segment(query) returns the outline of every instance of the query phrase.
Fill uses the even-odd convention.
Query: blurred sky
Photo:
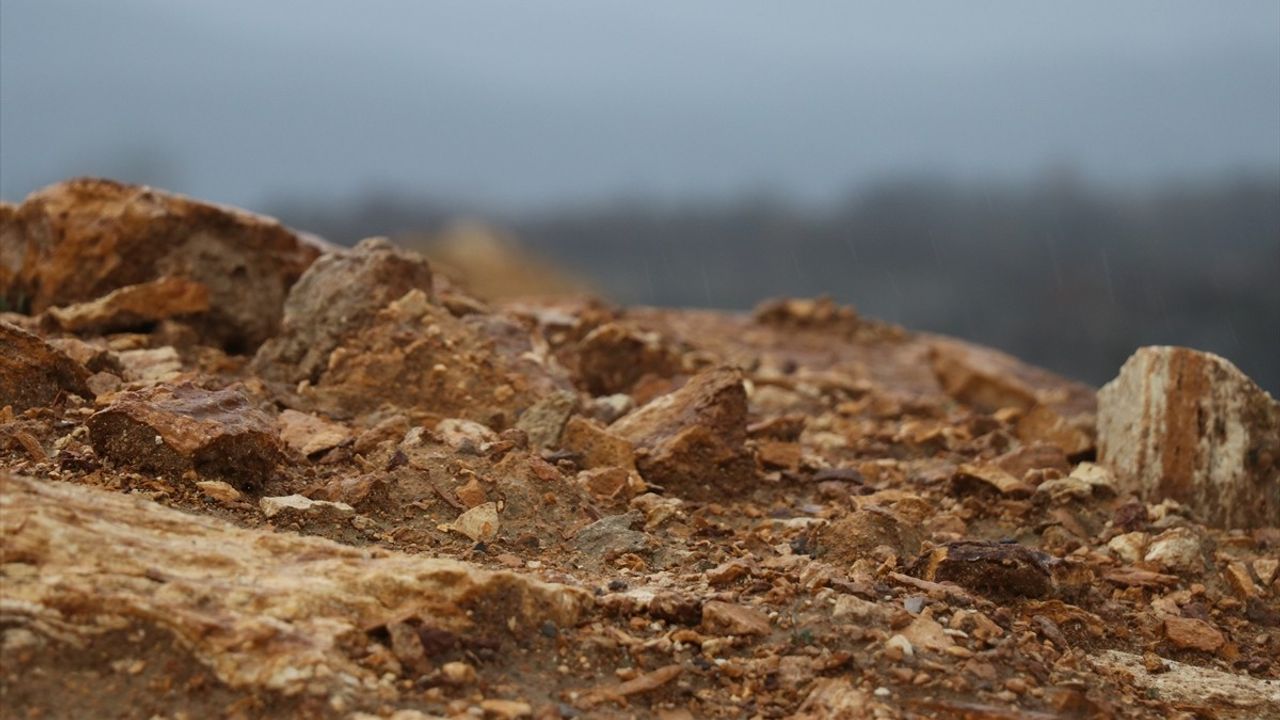
[[[1147,1],[852,3],[718,1],[714,2],[413,2],[93,0],[3,0],[0,4],[0,196],[15,201],[36,187],[75,174],[108,174],[253,208],[278,198],[340,198],[382,189],[516,210],[621,197],[714,198],[762,188],[803,201],[822,201],[882,177],[930,171],[955,178],[1016,179],[1054,165],[1069,166],[1093,181],[1130,184],[1240,170],[1280,169],[1280,1]]]

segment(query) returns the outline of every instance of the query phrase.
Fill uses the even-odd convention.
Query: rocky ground
[[[478,298],[416,254],[375,239],[343,252],[263,218],[129,185],[87,180],[59,184],[0,210],[0,632],[0,690],[8,718],[478,717],[1219,718],[1280,717],[1280,409],[1221,358],[1166,347],[1143,350],[1101,394],[985,348],[882,324],[820,299],[767,302],[751,314],[618,307],[585,296]]]

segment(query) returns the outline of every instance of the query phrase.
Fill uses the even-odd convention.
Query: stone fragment
[[[569,419],[560,438],[560,449],[574,454],[580,466],[588,468],[611,467],[635,468],[635,450],[631,442],[603,427],[599,423],[580,416],[576,416]]]
[[[475,542],[489,542],[497,537],[500,526],[497,504],[493,502],[485,502],[462,513],[447,529],[460,533]]]
[[[1027,472],[1034,470],[1051,469],[1065,474],[1069,472],[1070,468],[1066,455],[1059,445],[1040,442],[1035,442],[1010,451],[996,458],[993,463],[1018,479],[1023,479]]]
[[[937,652],[941,652],[954,645],[954,640],[946,633],[944,628],[926,611],[913,619],[911,623],[901,631],[901,636],[906,638],[915,647]]]
[[[1044,597],[1053,593],[1052,556],[1029,547],[1015,543],[1000,543],[973,541],[956,541],[937,548],[925,554],[918,560],[914,569],[917,577],[936,582],[953,582],[967,589],[997,598]]]
[[[747,401],[740,371],[723,367],[704,372],[690,379],[684,387],[656,399],[610,426],[609,430],[633,443],[637,449],[637,467],[646,481],[662,486],[679,495],[708,498],[741,492],[754,476],[755,464],[745,447],[747,416]]]
[[[1148,533],[1138,531],[1117,535],[1108,542],[1107,547],[1120,559],[1130,564],[1136,563],[1142,560],[1145,555],[1149,540]]]
[[[147,385],[152,385],[176,379],[183,370],[181,358],[175,349],[169,346],[128,350],[115,353],[120,365],[125,379],[130,382]]]
[[[548,393],[565,388],[568,380],[536,356],[528,328],[503,315],[474,315],[458,318],[433,302],[421,289],[414,289],[377,311],[372,319],[341,334],[339,343],[317,367],[317,374],[298,386],[298,398],[311,409],[340,419],[376,410],[384,406],[428,411],[439,416],[469,419],[500,430],[509,427],[524,409]],[[277,364],[273,343],[268,345],[255,360],[255,366],[271,377]]]
[[[347,503],[313,500],[301,495],[295,494],[286,496],[264,497],[259,500],[259,507],[265,517],[280,522],[338,522],[347,520],[354,515],[354,509]]]
[[[758,610],[735,604],[713,600],[702,604],[702,627],[704,631],[715,635],[760,636],[769,635],[771,628],[768,617]]]
[[[460,502],[469,509],[474,508],[488,501],[487,493],[481,483],[476,477],[472,476],[467,482],[460,487],[456,488],[454,492]]]
[[[242,494],[232,486],[226,482],[214,480],[208,480],[206,481],[197,481],[196,485],[202,493],[211,498],[223,503],[231,503],[239,501],[242,497]]]
[[[1141,347],[1122,367],[1118,376],[1099,391],[1099,459],[1116,472],[1123,491],[1133,491],[1152,503],[1171,498],[1190,507],[1209,525],[1228,528],[1254,528],[1280,525],[1280,405],[1225,358],[1181,347]]]
[[[166,319],[203,313],[210,309],[209,289],[201,283],[182,277],[165,277],[135,285],[124,286],[96,299],[67,306],[49,308],[47,314],[60,329],[69,332],[90,332],[101,333],[139,329]]]
[[[1109,497],[1115,494],[1114,478],[1110,472],[1102,466],[1091,463],[1080,463],[1068,477],[1048,480],[1037,486],[1033,496],[1034,501],[1057,505],[1069,502],[1084,502],[1092,499]]]
[[[484,712],[486,717],[496,718],[498,720],[516,720],[523,718],[531,717],[533,713],[532,707],[528,702],[498,699],[485,699],[480,702],[480,707]]]
[[[1064,414],[1061,410],[1045,405],[1036,405],[1026,412],[1017,420],[1014,430],[1015,434],[1022,442],[1047,444],[1059,448],[1068,458],[1089,454],[1096,446],[1092,423],[1093,415],[1073,416]]]
[[[599,561],[607,556],[630,552],[644,552],[648,546],[648,537],[645,533],[631,529],[632,525],[642,521],[643,517],[637,510],[623,514],[604,517],[578,531],[573,538],[573,544],[586,558]]]
[[[286,445],[303,456],[308,456],[334,448],[348,441],[352,435],[345,426],[314,415],[287,409],[282,411],[277,421],[280,438]]]
[[[577,477],[577,482],[596,498],[603,500],[628,499],[643,489],[643,482],[637,477],[633,478],[632,472],[623,467],[602,467],[580,472]]]
[[[274,425],[265,413],[253,407],[243,392],[234,387],[211,392],[188,383],[174,387],[159,386],[119,395],[111,405],[91,416],[87,422],[93,446],[99,454],[120,464],[176,477],[191,470],[208,479],[222,479],[241,489],[251,489],[260,485],[273,472],[281,457]]]
[[[1228,585],[1236,596],[1242,599],[1246,600],[1258,596],[1258,588],[1251,575],[1247,566],[1242,561],[1229,561],[1222,574]]]
[[[879,506],[868,506],[836,519],[817,530],[816,540],[817,552],[822,556],[830,555],[841,560],[852,562],[864,557],[872,557],[877,548],[886,548],[901,558],[911,558],[918,552],[923,538],[920,530],[892,511]]]
[[[443,442],[456,452],[466,452],[470,454],[478,454],[484,446],[497,441],[497,434],[487,427],[477,422],[458,418],[447,418],[439,422],[435,428],[435,432]]]
[[[455,686],[463,686],[475,683],[477,679],[477,674],[474,667],[468,663],[459,661],[452,661],[443,664],[441,667],[441,674],[442,678],[447,684]]]
[[[545,622],[572,628],[593,603],[588,592],[504,571],[487,571],[470,564],[373,548],[353,547],[314,537],[241,528],[216,519],[181,512],[138,497],[77,486],[9,476],[0,479],[0,535],[6,558],[19,559],[39,572],[7,573],[0,592],[7,618],[41,634],[84,642],[125,622],[172,639],[230,687],[329,698],[360,685],[377,686],[379,673],[351,658],[349,641],[374,628],[409,617],[429,617],[440,631],[504,638],[519,644]]]
[[[1167,571],[1178,573],[1198,573],[1204,569],[1203,549],[1200,539],[1194,531],[1184,527],[1176,527],[1162,533],[1151,540],[1144,558],[1146,562],[1153,563]]]
[[[681,675],[684,669],[679,663],[662,667],[616,685],[597,688],[584,693],[574,702],[577,707],[588,710],[606,701],[617,699],[624,699],[631,696],[653,691],[666,685]]]
[[[582,387],[595,396],[628,392],[645,374],[668,378],[681,370],[680,353],[658,334],[641,330],[622,323],[611,322],[596,328],[582,340],[578,356],[578,372]]]
[[[910,658],[914,657],[914,647],[910,640],[901,634],[895,634],[885,641],[885,650],[890,659],[900,661],[905,658]]]
[[[1204,621],[1193,618],[1175,617],[1166,617],[1164,621],[1165,634],[1169,641],[1175,646],[1182,649],[1191,649],[1206,652],[1216,652],[1225,642],[1225,636],[1218,630]]]
[[[207,340],[234,350],[251,350],[277,332],[287,291],[319,253],[318,249],[273,220],[233,209],[208,204],[150,188],[97,179],[78,179],[50,186],[31,194],[17,210],[13,225],[20,264],[13,292],[24,293],[29,300],[29,312],[39,313],[54,307],[93,300],[118,289],[168,277],[187,279],[208,288],[207,310],[194,319]]]
[[[432,275],[429,262],[421,254],[398,249],[384,238],[367,238],[350,250],[327,253],[314,262],[291,289],[283,307],[283,318],[280,335],[262,346],[254,360],[254,368],[265,377],[293,383],[303,380],[318,381],[332,353],[346,336],[371,323],[379,310],[412,290],[420,290],[428,296],[432,294]]]
[[[1276,578],[1280,569],[1280,559],[1274,558],[1262,558],[1258,559],[1253,562],[1253,567],[1261,582],[1264,587],[1271,585]]]
[[[994,489],[1001,494],[1017,497],[1027,497],[1032,494],[1033,488],[1023,483],[1020,476],[1017,477],[997,465],[982,463],[965,463],[958,466],[953,483],[959,488],[964,489],[984,485]]]
[[[89,371],[64,353],[38,337],[6,322],[0,321],[0,408],[11,405],[16,412],[22,412],[30,408],[51,405],[61,394],[70,393],[92,400],[96,395],[88,386]]]
[[[577,394],[569,391],[560,391],[551,394],[539,400],[522,413],[514,426],[528,433],[530,447],[541,449],[550,448],[558,446],[561,434],[569,417],[573,412],[577,404]]]

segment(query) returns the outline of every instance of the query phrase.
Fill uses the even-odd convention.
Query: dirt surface
[[[574,718],[1280,718],[1280,529],[1211,527],[1195,506],[1126,492],[1114,469],[1096,462],[1095,391],[988,349],[887,325],[823,300],[775,300],[752,314],[618,307],[584,296],[478,298],[416,254],[373,241],[302,267],[316,249],[273,222],[115,184],[100,186],[147,206],[120,221],[93,223],[104,202],[81,185],[49,188],[4,218],[8,278],[21,278],[26,314],[0,313],[0,658],[0,691],[7,718]],[[242,258],[261,252],[277,265],[213,281],[195,253],[130,271],[122,249],[193,223]],[[154,293],[145,309],[96,303],[92,322],[68,323],[65,309],[141,285],[212,284],[207,308],[183,294]],[[84,275],[89,258],[113,268],[71,295],[63,279]],[[263,319],[236,330],[249,307]]]

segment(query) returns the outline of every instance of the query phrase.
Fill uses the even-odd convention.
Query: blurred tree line
[[[1280,388],[1280,177],[1239,176],[1137,189],[1104,188],[1059,171],[1029,183],[963,183],[927,178],[883,182],[825,207],[804,206],[764,194],[717,202],[662,203],[630,201],[516,213],[444,206],[419,199],[381,194],[347,206],[286,201],[269,210],[287,223],[347,244],[367,235],[438,231],[460,216],[479,216],[515,234],[527,247],[592,280],[609,298],[625,303],[746,309],[768,296],[829,294],[869,315],[915,328],[952,334],[1001,348],[1035,363],[1099,385],[1109,379],[1136,346],[1177,343],[1216,352],[1232,360],[1274,395]]]

